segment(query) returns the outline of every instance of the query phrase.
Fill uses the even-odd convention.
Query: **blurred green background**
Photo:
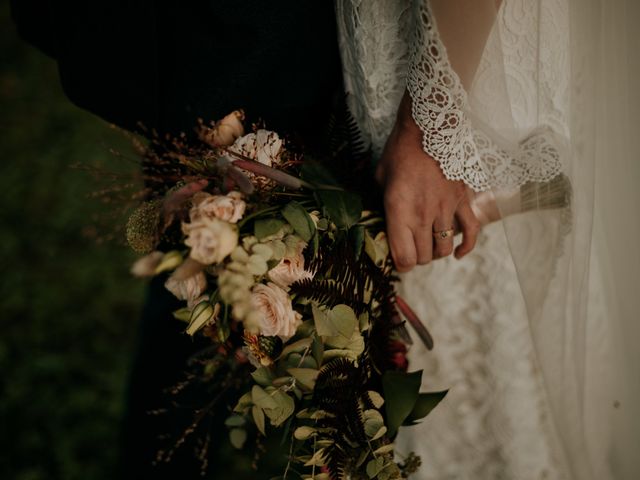
[[[104,205],[90,195],[104,186],[87,172],[69,167],[78,163],[134,173],[136,166],[118,160],[107,151],[109,147],[126,149],[128,141],[95,117],[72,106],[63,95],[53,61],[19,40],[10,17],[7,0],[0,0],[0,262],[0,480],[77,479],[114,479],[118,432],[126,380],[144,285],[129,276],[128,269],[133,257],[119,239],[99,244],[94,236],[96,223],[102,236],[113,232],[120,219],[112,215],[113,205]]]

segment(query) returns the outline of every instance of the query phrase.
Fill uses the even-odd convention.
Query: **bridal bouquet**
[[[242,112],[234,112],[215,124],[198,126],[198,141],[188,143],[185,137],[157,139],[143,151],[148,197],[131,215],[126,229],[130,246],[143,256],[132,268],[137,276],[166,275],[166,288],[185,304],[173,315],[186,324],[186,334],[205,339],[208,346],[193,359],[191,381],[205,386],[212,411],[219,398],[233,398],[226,424],[231,444],[238,449],[249,448],[266,437],[283,436],[289,460],[282,478],[327,479],[404,479],[417,470],[421,461],[412,454],[399,461],[393,442],[399,428],[422,419],[443,398],[444,393],[420,393],[421,372],[409,373],[406,357],[408,337],[402,316],[414,324],[423,340],[430,344],[429,335],[393,287],[396,282],[381,215],[366,206],[364,196],[342,187],[329,167],[348,164],[358,153],[336,122],[328,158],[316,162],[288,147],[275,132],[257,128],[245,135]]]

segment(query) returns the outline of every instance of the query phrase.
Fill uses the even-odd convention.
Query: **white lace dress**
[[[395,119],[395,113],[406,87],[412,98],[414,120],[423,129],[423,149],[439,162],[447,178],[464,181],[476,191],[519,186],[526,182],[551,180],[561,169],[562,138],[568,135],[562,117],[566,112],[566,79],[548,72],[560,71],[568,60],[559,49],[540,49],[536,41],[557,42],[558,47],[566,41],[561,27],[540,33],[535,40],[524,38],[529,27],[540,28],[541,16],[561,23],[564,10],[562,1],[537,1],[538,9],[524,1],[505,2],[490,36],[474,82],[473,91],[500,91],[509,99],[508,106],[491,103],[491,95],[469,96],[450,64],[427,0],[338,0],[336,4],[345,79],[351,108],[375,154],[379,156]],[[430,353],[417,341],[410,352],[411,370],[424,369],[423,390],[451,389],[445,400],[420,426],[404,429],[398,441],[399,451],[415,451],[424,461],[417,479],[470,479],[550,480],[570,478],[568,466],[564,465],[532,342],[527,306],[508,244],[509,238],[502,225],[496,224],[484,230],[475,251],[464,260],[444,259],[405,275],[399,290],[432,332],[436,347]],[[536,229],[556,228],[539,214],[537,223],[522,224],[531,239],[554,237]],[[485,60],[496,45],[500,46],[502,77],[494,76],[495,68]],[[540,242],[520,248],[535,257],[534,253],[554,246]],[[536,98],[529,96],[530,83],[536,81]],[[540,70],[541,61],[559,68]],[[540,59],[535,52],[546,51],[550,58]],[[546,87],[547,95],[539,95]]]

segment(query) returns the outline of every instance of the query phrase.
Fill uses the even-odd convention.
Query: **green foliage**
[[[360,218],[363,209],[363,205],[360,196],[352,192],[335,189],[336,190],[318,190],[316,193],[320,203],[324,206],[325,213],[336,226],[341,229],[347,229],[354,225]]]
[[[393,436],[413,410],[419,395],[419,390],[421,383],[422,371],[408,373],[402,372],[386,371],[382,378],[385,401],[385,409],[389,433]]]

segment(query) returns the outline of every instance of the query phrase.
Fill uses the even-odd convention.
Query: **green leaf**
[[[293,413],[295,409],[295,403],[292,397],[280,390],[273,390],[271,398],[275,404],[275,407],[271,408],[265,408],[264,412],[274,426],[278,426],[285,422]]]
[[[386,371],[382,379],[384,396],[386,401],[385,406],[387,425],[389,432],[389,436],[392,437],[396,434],[398,429],[413,410],[419,395],[419,390],[421,383],[422,371],[409,373],[390,371]]]
[[[238,449],[242,449],[247,439],[247,434],[246,430],[238,428],[233,428],[229,434],[231,443],[234,448]]]
[[[405,425],[413,425],[428,415],[444,398],[448,392],[448,391],[420,393],[413,409],[404,422]]]
[[[337,227],[341,229],[348,229],[360,219],[362,211],[362,200],[358,195],[351,192],[347,192],[342,190],[318,190],[317,195],[320,202],[324,207],[326,214]]]
[[[312,238],[316,229],[315,224],[305,208],[299,203],[295,201],[291,201],[283,208],[281,212],[283,216],[294,229],[297,234],[306,242],[309,242]]]
[[[324,185],[329,185],[334,186],[338,184],[330,171],[323,165],[319,162],[315,161],[305,160],[301,169],[301,175],[303,179],[317,186]]]
[[[258,385],[254,385],[251,392],[252,398],[253,403],[259,407],[265,410],[278,408],[278,404],[274,398],[262,388]]]
[[[370,479],[375,478],[378,474],[384,467],[384,460],[381,456],[368,462],[366,468],[366,472]]]
[[[253,402],[252,400],[252,396],[251,392],[247,392],[241,396],[233,410],[236,413],[243,413],[247,408],[251,406]]]
[[[246,422],[245,418],[239,415],[232,415],[225,420],[225,425],[228,427],[240,427],[245,426]]]
[[[312,350],[312,354],[318,366],[322,365],[323,358],[324,352],[324,345],[322,341],[317,334],[313,336]]]
[[[307,368],[290,368],[286,371],[295,378],[298,384],[305,389],[309,391],[313,391],[315,384],[317,378],[319,373],[319,370]]]
[[[312,303],[312,311],[315,325],[318,335],[326,337],[343,337],[346,341],[351,340],[358,332],[356,328],[358,324],[358,320],[352,308],[343,304],[337,305],[332,309],[328,310],[323,308],[316,303]]]
[[[384,426],[384,421],[382,416],[379,411],[374,409],[370,409],[363,412],[364,426],[365,433],[369,438],[373,438]]]
[[[360,257],[365,239],[365,227],[361,225],[357,225],[349,230],[350,241],[351,240],[355,255],[356,261]]]
[[[312,436],[316,431],[316,429],[312,427],[308,426],[302,426],[297,428],[294,432],[294,437],[298,440],[302,440],[300,441],[306,440]]]
[[[387,257],[389,254],[389,246],[384,232],[379,232],[374,239],[366,230],[364,235],[365,251],[374,263],[379,267],[383,266]]]
[[[274,377],[272,371],[268,368],[263,366],[257,369],[251,373],[251,375],[255,382],[264,387],[271,385]]]
[[[318,335],[323,336],[334,336],[338,334],[337,330],[334,325],[330,322],[328,313],[325,309],[321,308],[315,301],[312,305],[312,310],[313,318],[316,330]]]
[[[252,416],[255,424],[258,429],[263,436],[266,436],[265,423],[265,417],[264,413],[262,409],[254,405],[252,408]]]
[[[358,319],[353,309],[347,305],[341,304],[336,306],[329,311],[329,320],[340,335],[347,339],[351,339],[356,331],[356,327],[358,324]]]
[[[376,455],[382,455],[386,454],[391,453],[394,451],[394,444],[388,444],[381,447],[380,447],[373,452]]]
[[[254,235],[260,240],[276,234],[284,227],[285,223],[283,220],[275,218],[268,218],[254,221]]]
[[[279,358],[282,359],[293,353],[302,353],[306,350],[311,346],[313,340],[310,338],[304,338],[300,340],[285,346],[280,355]]]

